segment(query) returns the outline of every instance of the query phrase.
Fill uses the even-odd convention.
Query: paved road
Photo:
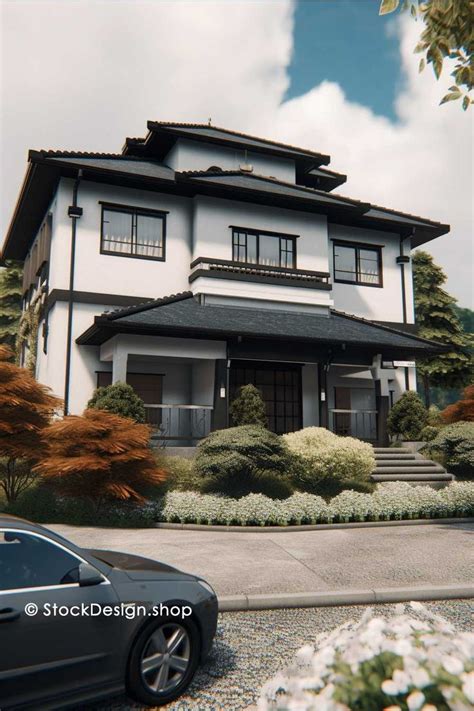
[[[474,523],[346,529],[304,532],[264,532],[248,533],[151,529],[115,529],[53,525],[49,526],[80,546],[120,550],[156,559],[206,578],[220,595],[271,593],[318,592],[379,587],[394,587],[472,583],[474,579]]]

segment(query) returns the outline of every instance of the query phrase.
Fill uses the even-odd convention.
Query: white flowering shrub
[[[474,482],[454,482],[439,491],[426,486],[415,487],[405,482],[391,482],[378,485],[374,493],[368,494],[351,491],[344,491],[327,503],[319,496],[298,492],[283,500],[272,499],[261,494],[250,494],[239,499],[216,495],[201,494],[190,491],[171,491],[166,494],[163,506],[159,514],[160,520],[168,522],[232,525],[295,525],[337,522],[399,520],[407,519],[467,516],[474,515]]]
[[[368,481],[375,467],[375,460],[372,446],[355,438],[338,436],[324,428],[316,427],[308,427],[299,431],[283,435],[290,451],[297,455],[303,464],[300,476],[304,484],[310,484],[328,478],[340,480]]]
[[[367,610],[358,622],[350,622],[327,634],[317,636],[315,647],[308,645],[298,651],[294,665],[287,671],[278,674],[264,686],[257,707],[261,711],[472,711],[474,700],[474,634],[466,632],[457,633],[450,623],[428,611],[422,604],[411,602],[409,611],[404,605],[396,605],[396,614],[388,620],[373,615],[372,609]]]

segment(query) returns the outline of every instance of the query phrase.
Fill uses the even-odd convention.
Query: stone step
[[[397,467],[380,467],[374,470],[372,474],[395,474],[401,476],[413,474],[426,474],[432,472],[444,473],[447,471],[440,465],[431,463],[431,465],[426,467],[421,468],[403,467],[405,468]]]
[[[408,453],[410,452],[406,449],[402,448],[384,447],[374,447],[374,452],[375,454],[382,453]]]
[[[403,468],[407,467],[414,468],[423,468],[429,466],[437,465],[437,463],[430,460],[425,459],[403,460],[386,460],[376,462],[376,469],[383,467],[398,467]]]
[[[403,481],[408,483],[415,482],[423,482],[428,483],[438,481],[452,481],[452,475],[446,472],[442,473],[415,473],[403,478],[395,474],[373,474],[371,478],[374,482],[395,481]]]
[[[416,459],[415,453],[393,453],[395,452],[390,453],[375,453],[375,460],[393,459],[406,460],[411,460]]]

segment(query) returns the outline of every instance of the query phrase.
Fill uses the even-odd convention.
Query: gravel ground
[[[362,606],[347,606],[345,607],[298,609],[270,611],[225,613],[220,615],[217,635],[212,652],[206,663],[197,673],[188,693],[175,702],[163,708],[167,711],[241,711],[254,707],[261,686],[279,670],[286,667],[292,662],[295,652],[304,644],[312,643],[318,633],[331,630],[341,624],[360,617],[366,608]],[[461,631],[474,631],[474,602],[470,600],[425,603],[428,608],[441,615]],[[137,711],[140,707],[124,699],[117,699],[114,703],[95,707],[96,711]],[[374,608],[377,614],[390,615],[394,610],[394,605],[381,605]]]

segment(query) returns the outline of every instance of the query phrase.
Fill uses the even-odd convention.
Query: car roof
[[[24,527],[32,528],[33,529],[37,527],[37,525],[23,518],[8,514],[4,513],[0,513],[0,526],[14,527],[20,524]]]

